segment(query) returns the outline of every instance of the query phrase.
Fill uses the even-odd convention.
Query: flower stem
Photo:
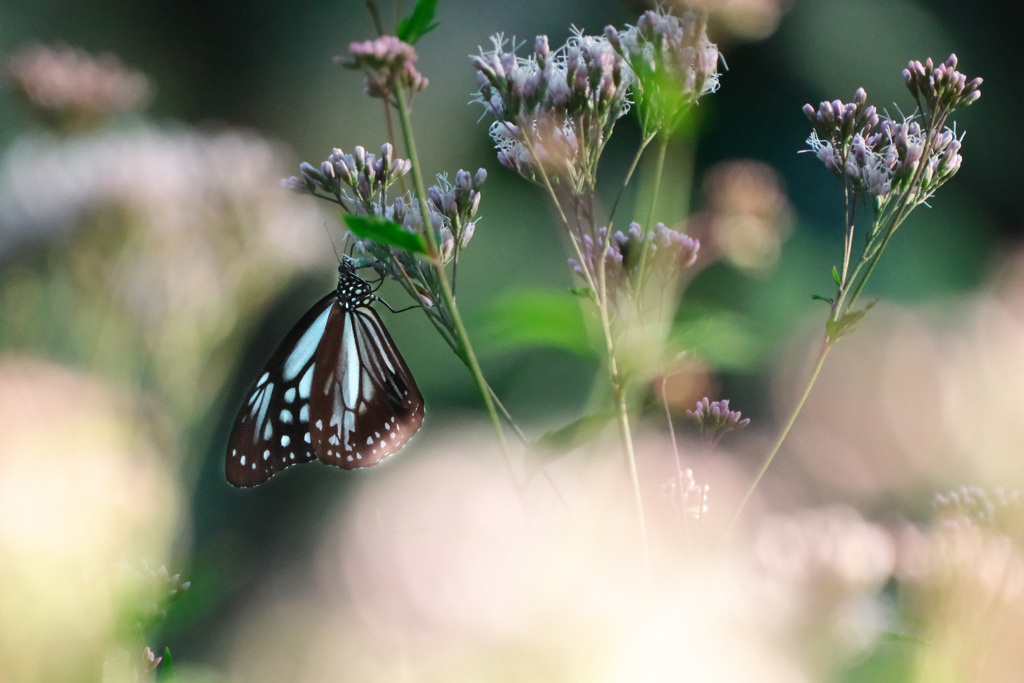
[[[619,190],[610,212],[608,222],[608,229],[610,232],[612,223],[617,207],[626,187],[627,187],[638,164],[646,148],[653,139],[655,134],[651,134],[643,138],[640,145],[628,170],[622,185]]]
[[[669,139],[668,135],[662,135],[660,141],[657,153],[653,188],[650,206],[645,227],[645,231],[649,231],[653,222],[659,195],[661,178],[663,173],[664,165]]]
[[[423,231],[429,250],[428,258],[432,260],[437,272],[445,306],[451,313],[454,331],[463,350],[466,363],[476,383],[489,415],[511,477],[517,488],[521,486],[513,465],[512,454],[486,381],[480,368],[455,302],[445,269],[441,260],[436,238],[431,224],[429,209],[426,202],[427,195],[418,159],[407,101],[403,89],[396,83],[396,101],[408,155],[411,162],[414,185],[424,225]]]
[[[630,428],[626,397],[626,389],[621,383],[615,387],[617,402],[619,428],[626,452],[639,528],[641,542],[646,574],[649,583],[651,569],[649,547],[644,510]],[[613,370],[613,381],[617,378]]]
[[[836,341],[827,336],[824,340],[815,366],[806,386],[789,419],[779,435],[772,448],[767,455],[760,469],[740,503],[724,532],[720,544],[727,538],[749,500],[781,447],[798,416],[816,381],[828,353]]]
[[[651,201],[646,223],[643,227],[644,241],[643,247],[640,251],[640,259],[637,268],[636,282],[642,285],[644,279],[646,260],[648,249],[648,240],[653,228],[653,222],[659,194],[660,186],[669,139],[668,135],[661,135],[656,160],[655,173]]]

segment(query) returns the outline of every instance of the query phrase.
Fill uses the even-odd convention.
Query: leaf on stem
[[[837,266],[833,266],[832,275],[835,282],[837,286],[842,287],[841,280],[837,270]]]
[[[672,346],[681,350],[694,353],[714,367],[720,369],[739,369],[751,367],[757,361],[765,349],[761,340],[764,335],[759,335],[749,319],[734,312],[705,306],[691,305],[682,310],[674,323],[670,339]]]
[[[867,304],[863,310],[845,313],[837,320],[829,319],[826,323],[826,330],[830,339],[834,341],[854,331],[856,324],[865,316],[866,312],[870,310],[876,305],[877,301]]]
[[[414,254],[427,254],[427,246],[421,235],[407,231],[401,226],[380,216],[363,216],[345,215],[344,219],[347,226],[355,235],[361,238],[370,239],[383,245],[396,247]]]
[[[173,681],[175,678],[175,672],[169,647],[166,647],[162,657],[158,681],[162,683],[166,681]]]
[[[606,411],[582,417],[560,428],[546,432],[533,443],[531,450],[538,455],[547,460],[553,459],[594,439],[618,414],[614,411]]]
[[[834,299],[825,297],[818,295],[814,294],[810,296],[812,300],[824,301],[830,304],[834,304]]]
[[[400,21],[396,33],[399,39],[411,45],[416,43],[422,36],[436,28],[440,24],[433,21],[438,0],[419,0],[411,14]]]
[[[595,354],[590,342],[585,321],[578,302],[570,295],[562,290],[530,289],[518,289],[506,292],[474,312],[475,323],[481,330],[476,336],[478,345],[490,351],[527,347],[550,347],[562,349],[584,358],[593,358]]]

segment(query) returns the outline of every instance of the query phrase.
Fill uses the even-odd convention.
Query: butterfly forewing
[[[321,343],[332,306],[337,302],[337,294],[331,293],[319,301],[292,329],[270,359],[261,375],[247,394],[236,419],[228,442],[226,462],[226,476],[229,483],[241,487],[255,486],[287,467],[316,459],[309,432],[310,398],[316,352]]]
[[[398,450],[415,434],[423,420],[423,400],[411,374],[376,312],[367,306],[337,307],[331,310],[322,342],[314,360],[313,389],[310,401],[310,432],[315,451],[323,462],[348,469],[373,465]]]

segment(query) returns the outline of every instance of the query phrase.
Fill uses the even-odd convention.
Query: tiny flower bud
[[[460,248],[465,248],[471,239],[475,231],[475,221],[466,224],[463,229],[460,239]]]
[[[454,237],[451,231],[448,227],[443,227],[440,231],[440,236],[439,245],[441,252],[442,259],[447,260],[450,258],[454,248],[455,242]]]
[[[540,35],[536,37],[534,50],[537,57],[538,63],[543,68],[544,63],[548,59],[550,50],[547,35]]]

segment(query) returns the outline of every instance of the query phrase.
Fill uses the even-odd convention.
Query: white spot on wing
[[[261,386],[268,380],[269,376],[269,372],[265,372],[261,377],[257,383],[257,387]]]
[[[265,460],[269,459],[270,453],[270,451],[269,450],[265,450],[263,454],[263,459]]]
[[[342,344],[342,357],[345,362],[344,372],[342,376],[344,405],[350,409],[355,408],[359,388],[360,370],[360,360],[356,345],[355,334],[353,328],[353,314],[346,314]]]
[[[240,459],[240,465],[244,467],[246,463],[246,457],[244,454]]]
[[[322,337],[332,305],[328,306],[324,310],[303,334],[286,360],[283,369],[283,379],[287,381],[293,380],[313,356]]]
[[[301,407],[299,415],[302,422],[309,422],[309,405],[305,404]]]
[[[290,443],[290,437],[287,435],[282,435],[280,441],[282,447],[288,447]]]
[[[352,450],[352,446],[349,442],[349,435],[355,430],[354,420],[355,416],[352,411],[346,411],[344,417],[343,424],[345,432],[344,435],[344,442],[346,450]]]
[[[284,397],[285,402],[292,403],[296,397],[297,391],[295,387],[291,387],[285,392]]]
[[[280,414],[280,419],[282,423],[287,424],[291,424],[293,421],[293,416],[291,412],[287,409],[283,409]]]
[[[298,388],[299,396],[304,399],[308,399],[310,395],[314,368],[315,368],[315,362],[308,369],[300,381]]]

